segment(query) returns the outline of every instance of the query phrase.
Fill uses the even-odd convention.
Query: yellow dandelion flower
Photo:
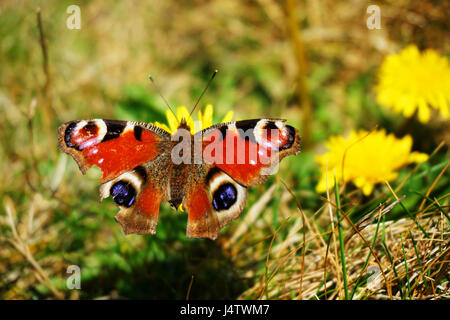
[[[447,58],[439,56],[437,52],[430,49],[420,53],[416,46],[412,45],[406,48],[399,53],[387,56],[381,65],[378,76],[378,83],[376,87],[377,100],[380,104],[392,109],[397,113],[402,113],[406,117],[411,117],[418,109],[418,117],[421,122],[425,123],[429,121],[431,116],[431,112],[430,108],[438,109],[444,119],[449,119],[450,85],[450,66]]]
[[[166,116],[168,125],[157,122],[152,123],[170,133],[174,133],[176,131],[181,120],[184,119],[190,128],[192,134],[212,126],[213,122],[213,106],[209,103],[202,114],[201,110],[198,111],[198,120],[194,121],[190,115],[188,110],[185,106],[181,106],[177,108],[176,112],[176,116],[169,110],[166,111]],[[221,122],[227,122],[231,121],[234,113],[231,109],[225,116]]]
[[[427,154],[416,152],[411,152],[412,143],[412,139],[409,135],[399,139],[392,134],[387,135],[384,130],[369,132],[362,130],[351,132],[349,137],[338,136],[332,137],[325,144],[329,151],[326,154],[316,157],[316,162],[320,164],[322,175],[316,188],[317,193],[326,191],[326,186],[330,188],[334,187],[334,172],[336,172],[337,181],[352,182],[367,195],[371,194],[376,184],[394,180],[398,175],[397,170],[401,167],[413,163],[425,162],[428,158]]]

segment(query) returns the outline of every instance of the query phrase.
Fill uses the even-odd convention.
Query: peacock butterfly
[[[247,188],[264,182],[280,160],[289,155],[297,155],[300,151],[300,139],[297,129],[284,124],[285,120],[275,119],[255,119],[216,124],[192,135],[185,119],[181,120],[176,132],[172,134],[152,124],[128,121],[94,119],[71,121],[64,124],[58,128],[60,149],[74,158],[83,174],[93,165],[98,166],[102,172],[100,191],[100,200],[111,196],[121,209],[114,219],[121,224],[125,234],[135,233],[140,234],[155,233],[160,203],[168,201],[172,207],[178,210],[181,204],[188,210],[187,237],[216,239],[221,228],[239,216],[243,209],[247,198]]]
[[[300,154],[300,139],[297,129],[283,123],[287,120],[277,119],[255,119],[216,124],[192,135],[186,119],[181,119],[176,131],[172,134],[157,126],[146,123],[127,121],[94,119],[69,121],[58,128],[59,149],[74,158],[83,174],[93,165],[99,167],[102,172],[100,191],[100,201],[110,195],[121,209],[114,219],[121,224],[125,234],[135,233],[142,234],[155,233],[160,203],[168,201],[177,211],[182,206],[188,210],[187,237],[216,239],[221,228],[239,216],[243,209],[247,198],[247,188],[264,182],[284,156]],[[207,86],[197,101],[197,105]],[[215,71],[210,82],[217,72]]]

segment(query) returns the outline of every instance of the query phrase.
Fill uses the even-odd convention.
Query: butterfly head
[[[179,123],[177,130],[183,129],[188,131],[189,133],[190,131],[190,127],[187,122],[185,118],[182,118]]]

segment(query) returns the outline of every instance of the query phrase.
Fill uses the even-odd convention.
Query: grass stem
[[[345,300],[349,299],[346,269],[344,243],[344,239],[341,221],[341,208],[339,196],[339,192],[337,178],[335,173],[334,177],[335,181],[335,187],[336,205],[337,209],[336,209],[338,224],[338,228],[340,247],[340,251],[342,268],[344,287],[345,296]]]

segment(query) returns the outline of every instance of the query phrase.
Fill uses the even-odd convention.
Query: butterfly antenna
[[[156,84],[152,76],[149,76],[150,81],[151,81],[155,88],[158,93],[161,97],[165,103],[166,105],[172,113],[177,120],[178,122],[178,119],[176,115],[172,109],[167,101],[161,93],[160,89],[159,88]]]
[[[199,97],[192,110],[190,113],[190,117],[191,116],[193,112],[196,108],[201,99],[207,90],[210,84],[214,78],[218,71],[217,68],[213,73],[211,77],[203,91]]]

